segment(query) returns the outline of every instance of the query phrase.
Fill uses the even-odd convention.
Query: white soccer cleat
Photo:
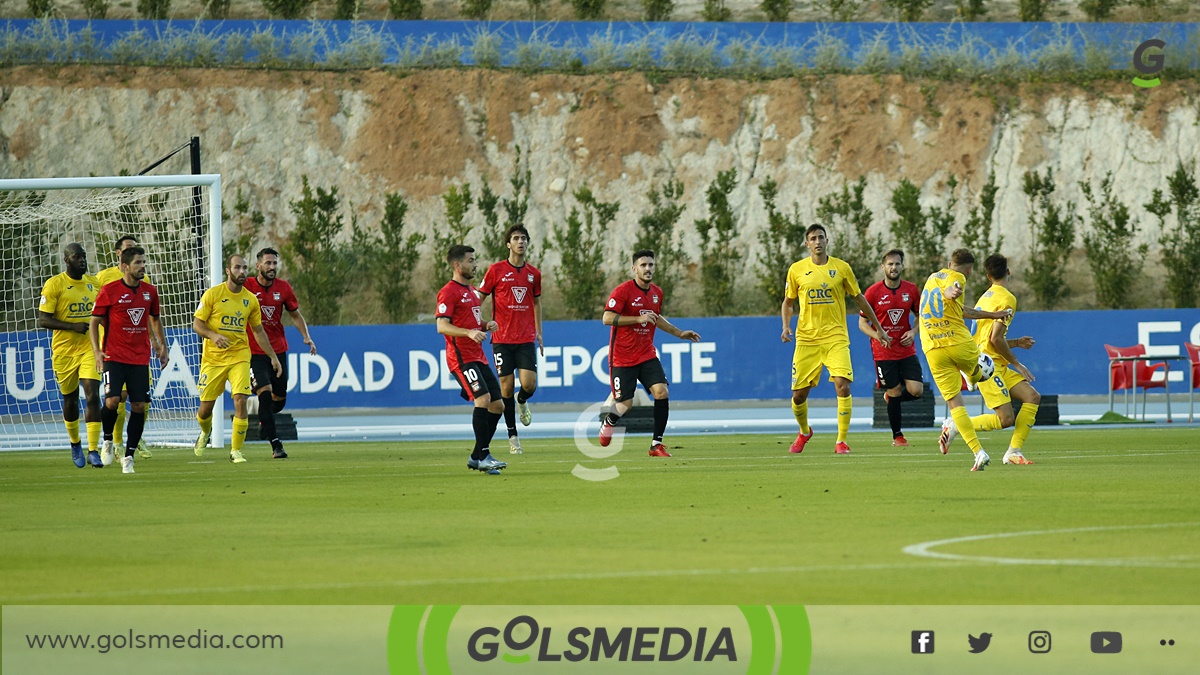
[[[135,474],[134,465],[134,458],[131,456],[126,456],[121,458],[122,474]]]
[[[531,425],[532,415],[528,402],[519,402],[516,403],[519,416],[522,425],[527,426]]]
[[[990,456],[982,449],[975,454],[975,460],[971,471],[982,471],[990,464]]]
[[[194,454],[198,457],[203,457],[205,449],[209,442],[210,434],[202,431],[194,445]]]
[[[952,418],[945,418],[942,424],[942,429],[938,441],[939,450],[943,454],[947,454],[951,444],[958,432]]]
[[[523,454],[523,450],[519,438],[514,436],[508,439],[510,448],[510,454]]]
[[[114,444],[112,440],[104,440],[102,444],[100,452],[101,464],[105,467],[111,465],[114,459]]]

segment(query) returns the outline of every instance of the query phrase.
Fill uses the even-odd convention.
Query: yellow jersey
[[[96,276],[101,286],[105,286],[113,282],[123,278],[123,273],[118,265],[101,270]],[[145,283],[152,283],[148,274],[146,274],[141,281]]]
[[[920,305],[920,335],[923,351],[927,352],[935,348],[948,347],[972,341],[972,336],[964,323],[963,314],[963,295],[953,299],[946,298],[945,291],[955,285],[965,289],[966,277],[959,272],[945,268],[929,276],[923,288]]]
[[[62,321],[73,323],[90,323],[94,303],[102,285],[95,276],[85,274],[80,280],[72,279],[64,272],[47,280],[42,292],[38,311],[47,313]],[[89,357],[92,353],[90,339],[87,333],[77,333],[65,330],[54,330],[51,345],[53,355],[58,356]]]
[[[204,293],[194,316],[202,321],[212,330],[226,337],[230,344],[224,349],[218,348],[212,340],[203,340],[202,365],[226,366],[250,361],[251,353],[248,343],[248,328],[261,325],[261,310],[257,297],[243,287],[236,293],[230,291],[224,282],[209,289]]]
[[[788,299],[798,300],[800,309],[795,334],[797,344],[829,344],[849,341],[847,326],[846,296],[856,297],[861,293],[852,269],[845,261],[831,256],[824,265],[816,265],[809,256],[797,262],[790,267],[787,275],[785,292]]]
[[[977,320],[975,341],[979,346],[981,351],[991,356],[997,368],[1010,364],[1007,360],[997,353],[991,344],[990,337],[995,322],[1000,321],[1007,326],[1011,326],[1012,314],[1015,314],[1017,303],[1015,296],[1005,287],[993,284],[980,298],[977,302],[976,309],[981,311],[1000,312],[1011,310],[1010,317],[1001,320],[985,319]]]

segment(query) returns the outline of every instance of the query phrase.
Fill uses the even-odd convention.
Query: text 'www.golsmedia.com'
[[[89,649],[104,654],[114,650],[173,649],[195,650],[212,649],[282,649],[285,641],[281,635],[236,634],[231,636],[199,630],[188,634],[149,634],[135,633],[131,630],[126,633],[102,634],[25,634],[27,645],[30,649],[72,650]]]

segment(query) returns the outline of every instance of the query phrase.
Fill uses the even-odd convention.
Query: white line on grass
[[[1170,560],[1146,558],[1078,559],[1037,559],[953,554],[933,551],[933,548],[960,543],[1031,536],[1124,530],[1153,529],[1200,526],[1199,522],[1173,523],[1090,527],[988,534],[954,538],[915,544],[904,547],[903,552],[914,556],[961,562],[978,562],[1013,565],[1086,566],[1117,567],[1192,568],[1200,568],[1200,562],[1174,562]],[[1169,556],[1176,559],[1181,556]]]
[[[960,566],[958,563],[927,563],[892,563],[849,565],[828,565],[744,568],[740,569],[640,570],[587,573],[568,573],[499,578],[488,580],[477,577],[445,579],[423,579],[377,580],[312,584],[247,586],[231,587],[157,588],[115,590],[95,592],[44,594],[3,598],[4,604],[14,604],[55,600],[79,600],[141,596],[240,593],[258,594],[271,592],[341,590],[360,588],[398,588],[489,584],[538,583],[565,581],[591,581],[644,578],[661,578],[740,575],[787,574],[811,572],[854,572],[867,570],[944,568]]]

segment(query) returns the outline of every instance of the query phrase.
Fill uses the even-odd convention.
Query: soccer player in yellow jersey
[[[51,353],[53,370],[63,396],[63,416],[71,447],[73,463],[80,469],[89,463],[98,468],[102,466],[98,450],[101,428],[99,386],[101,378],[96,369],[88,334],[93,305],[101,286],[96,277],[87,274],[87,255],[81,243],[69,243],[64,248],[65,271],[47,280],[42,291],[39,308],[39,327],[52,331]],[[85,461],[79,430],[79,389],[82,384],[86,407],[85,416],[88,450]]]
[[[128,248],[137,247],[138,243],[135,237],[131,235],[123,235],[117,239],[113,249],[118,262],[114,266],[101,270],[96,276],[101,286],[123,279],[124,273],[121,268],[120,259],[123,252]],[[123,432],[126,427],[126,406],[127,392],[123,390],[121,398],[117,406],[117,418],[114,429],[114,445],[119,448],[123,446]],[[138,444],[138,455],[143,458],[150,458],[152,454],[143,438]],[[144,283],[151,284],[150,275],[146,274],[141,279]],[[98,341],[103,345],[103,328]],[[146,402],[147,410],[150,404]]]
[[[977,384],[985,375],[979,363],[980,352],[965,324],[964,319],[1006,319],[1010,312],[989,312],[964,307],[962,298],[967,277],[973,272],[974,258],[968,249],[957,249],[952,254],[949,266],[931,275],[925,283],[920,302],[920,332],[922,348],[926,356],[935,385],[950,409],[952,423],[976,456],[972,471],[984,469],[991,460],[980,444],[961,396],[962,380],[959,372],[966,373],[969,381]],[[943,454],[948,452],[949,444],[945,424],[938,444]]]
[[[1022,449],[1034,423],[1040,402],[1040,395],[1030,383],[1036,380],[1028,368],[1019,361],[1012,348],[1030,349],[1036,342],[1030,336],[1008,339],[1007,332],[1012,320],[1011,315],[1006,319],[982,319],[977,325],[974,340],[982,352],[990,356],[995,363],[995,371],[992,377],[979,383],[979,389],[987,406],[996,412],[971,417],[971,423],[976,432],[997,430],[1015,425],[1011,441],[1003,459],[1004,464],[1026,465],[1034,463],[1023,456]],[[994,254],[984,260],[984,268],[991,285],[977,302],[976,309],[980,311],[1002,312],[1009,311],[1015,314],[1017,300],[1006,286],[1010,276],[1006,256]],[[948,419],[943,424],[947,447],[956,434],[956,429]],[[1022,402],[1020,411],[1014,418],[1012,399]]]
[[[795,332],[796,344],[792,369],[792,410],[800,428],[798,436],[790,448],[791,453],[801,453],[813,433],[808,421],[807,398],[812,387],[818,384],[822,367],[828,370],[837,395],[837,418],[838,430],[835,453],[847,454],[851,451],[846,441],[852,408],[850,385],[853,379],[845,297],[851,296],[864,316],[868,318],[885,346],[892,343],[859,288],[852,269],[844,260],[829,256],[827,234],[823,224],[812,224],[805,232],[805,244],[812,255],[793,264],[787,273],[785,295],[781,310],[783,326],[781,340],[788,343],[792,338],[792,317],[798,300],[800,309]]]
[[[241,452],[248,427],[247,399],[251,393],[250,363],[251,352],[247,339],[249,330],[267,356],[276,375],[282,374],[282,367],[262,326],[260,305],[255,295],[244,288],[249,268],[245,258],[233,253],[226,260],[227,281],[206,291],[194,315],[193,330],[204,339],[199,381],[201,403],[196,417],[202,431],[194,446],[194,455],[202,457],[212,429],[212,415],[216,400],[223,394],[226,381],[230,383],[235,410],[232,431],[230,462],[246,462]]]

